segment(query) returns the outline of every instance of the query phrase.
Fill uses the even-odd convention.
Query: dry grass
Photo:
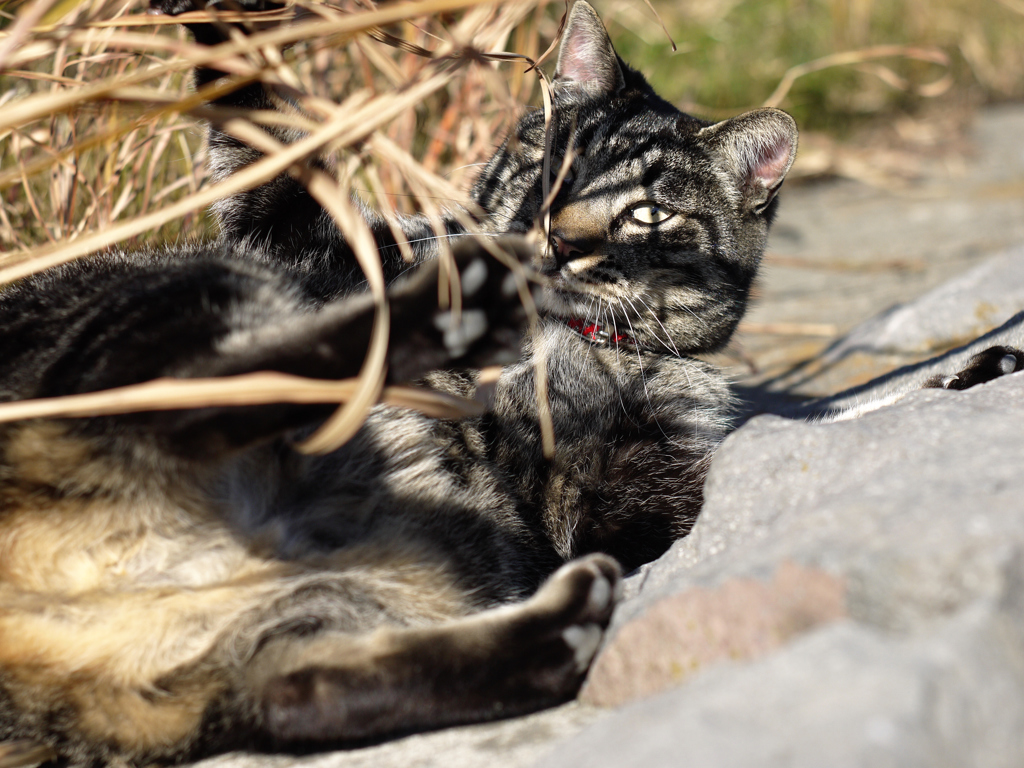
[[[976,101],[1024,99],[1024,2],[1020,0],[687,0],[657,5],[662,18],[679,47],[672,56],[660,23],[635,0],[611,0],[605,14],[621,54],[651,75],[654,83],[672,102],[696,104],[713,113],[738,111],[764,102],[790,70],[831,57],[853,57],[840,67],[819,67],[806,73],[789,93],[785,105],[805,128],[840,131],[874,117],[913,109],[938,95],[968,97]],[[929,51],[924,58],[901,55],[906,51]],[[937,61],[931,57],[935,51],[943,58]],[[874,49],[875,55],[857,58]]]
[[[0,267],[58,251],[46,248],[84,240],[88,244],[71,249],[77,256],[119,241],[134,245],[205,234],[209,227],[200,212],[213,199],[270,177],[314,153],[356,150],[360,161],[354,176],[364,180],[362,168],[375,167],[387,195],[376,203],[385,210],[425,210],[438,205],[412,188],[422,184],[365,141],[378,133],[418,156],[425,172],[446,172],[449,191],[460,188],[469,166],[486,158],[519,106],[532,98],[537,79],[516,63],[511,78],[481,61],[483,53],[504,51],[511,31],[551,25],[531,1],[493,8],[477,0],[427,0],[341,14],[319,5],[302,20],[212,48],[196,47],[170,19],[139,15],[131,4],[85,0],[58,25],[35,25],[1,64],[0,191],[4,196],[0,240],[7,255]],[[204,188],[202,142],[191,116],[213,116],[202,104],[208,94],[190,94],[185,75],[195,64],[216,59],[236,75],[232,87],[254,79],[296,87],[305,117],[277,115],[309,131],[309,137],[247,176],[217,189]],[[384,25],[392,25],[412,52],[376,42],[370,35]],[[239,115],[238,123],[265,120],[266,115]],[[467,9],[444,25],[437,17]],[[14,23],[5,43],[17,33]],[[41,4],[23,4],[23,12]],[[457,156],[461,168],[450,167]]]

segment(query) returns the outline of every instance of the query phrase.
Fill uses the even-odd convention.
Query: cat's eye
[[[553,183],[556,180],[561,170],[564,158],[556,156],[551,158],[551,178]],[[573,166],[570,165],[566,172],[562,182],[563,187],[569,186],[573,181],[575,176]]]
[[[643,224],[650,225],[658,224],[667,220],[673,216],[675,213],[654,203],[643,203],[637,205],[630,209],[630,215],[636,221]]]

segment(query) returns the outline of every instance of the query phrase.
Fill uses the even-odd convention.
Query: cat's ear
[[[597,96],[615,94],[625,86],[625,81],[618,57],[602,22],[594,9],[584,0],[577,0],[570,12],[562,40],[553,83],[559,90],[580,92]]]
[[[792,117],[783,111],[771,107],[749,112],[703,129],[699,135],[706,138],[708,145],[718,160],[733,176],[746,206],[758,212],[763,211],[775,196],[792,164],[796,154],[798,138],[798,129]]]

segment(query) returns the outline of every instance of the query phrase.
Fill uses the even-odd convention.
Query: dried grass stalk
[[[229,377],[202,379],[181,379],[163,378],[143,383],[91,393],[4,403],[0,404],[0,424],[28,419],[87,417],[194,408],[262,405],[274,403],[314,404],[352,403],[363,385],[359,378],[332,381],[311,379],[273,372],[260,372]],[[409,386],[387,386],[380,390],[380,402],[414,409],[438,418],[457,418],[481,413],[480,406],[475,402]]]
[[[951,63],[948,55],[940,49],[895,45],[883,45],[832,54],[793,67],[786,71],[773,93],[764,101],[763,106],[780,106],[798,78],[811,73],[834,67],[856,66],[879,77],[888,85],[898,90],[911,90],[911,85],[890,70],[878,65],[865,69],[865,65],[877,59],[898,57],[912,59],[939,65],[945,70],[941,76],[932,82],[916,88],[918,95],[931,97],[939,95],[949,89],[954,82],[949,68]]]

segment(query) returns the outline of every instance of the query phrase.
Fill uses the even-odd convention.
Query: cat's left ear
[[[587,93],[596,96],[611,96],[625,87],[625,80],[618,58],[605,27],[594,9],[584,0],[577,0],[570,12],[561,44],[553,83],[558,90]]]
[[[722,165],[732,174],[747,207],[759,213],[765,210],[779,189],[795,158],[798,140],[798,129],[792,117],[783,111],[772,108],[764,108],[749,112],[703,129],[698,134],[706,139],[709,147]]]

